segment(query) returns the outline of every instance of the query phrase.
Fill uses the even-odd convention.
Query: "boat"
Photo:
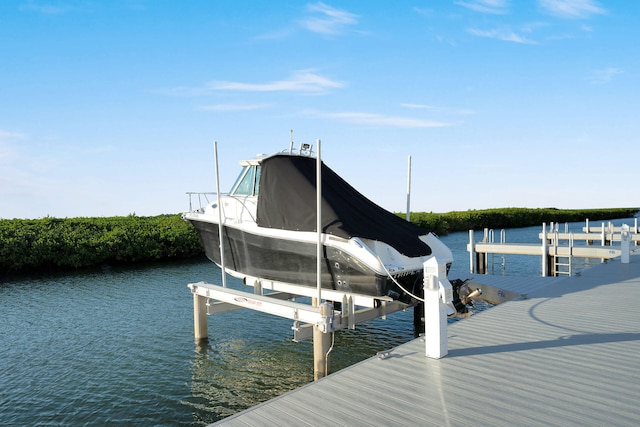
[[[321,256],[321,288],[374,297],[386,297],[408,303],[415,303],[423,288],[423,263],[432,257],[437,257],[439,263],[446,263],[448,271],[453,259],[450,249],[435,235],[384,209],[368,199],[321,161],[321,237],[317,233],[317,160],[311,144],[301,144],[299,149],[291,148],[271,155],[262,155],[240,162],[241,171],[230,191],[183,214],[183,218],[191,223],[200,236],[207,257],[219,266],[224,262],[226,273],[245,280],[259,279],[316,288],[318,276],[317,258],[319,239],[322,243]],[[220,230],[222,230],[224,253],[220,251]]]

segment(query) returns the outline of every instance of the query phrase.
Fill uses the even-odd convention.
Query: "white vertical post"
[[[317,210],[317,225],[316,223],[317,231],[317,304],[320,305],[322,301],[321,298],[321,287],[322,243],[322,208],[321,210],[322,194],[321,153],[321,143],[320,139],[317,139],[316,178],[316,182],[317,192],[316,196]]]
[[[406,221],[410,221],[410,205],[411,183],[411,156],[408,156],[408,167],[407,188],[407,194],[406,215]]]
[[[448,355],[447,325],[447,304],[453,300],[452,288],[446,276],[446,263],[439,263],[437,258],[433,257],[424,263],[424,294],[425,326],[425,356],[438,359]]]
[[[475,254],[475,247],[474,234],[474,230],[470,229],[472,230],[469,230],[469,251],[470,255],[469,262],[470,273],[474,274],[475,270],[474,268]]]
[[[547,238],[546,223],[543,223],[542,226],[542,265],[542,277],[547,277],[548,265],[548,243]]]
[[[621,230],[621,263],[629,263],[630,253],[630,243],[631,239],[629,227],[627,224],[623,224]]]
[[[321,201],[322,203],[321,143],[320,139],[317,139],[316,176],[316,186],[317,192],[316,196],[317,210],[317,220],[316,224],[317,232],[317,297],[313,297],[313,306],[320,307],[320,311],[323,316],[331,315],[332,306],[328,303],[323,304],[321,297],[322,235],[322,216]],[[328,354],[331,342],[329,333],[322,331],[318,325],[313,325],[314,359],[314,380],[320,379],[328,374]]]
[[[601,245],[604,246],[605,246],[606,241],[605,234],[605,225],[603,221],[601,224]]]
[[[214,154],[215,160],[216,182],[217,201],[218,207],[218,222],[219,242],[220,258],[222,282],[223,287],[226,287],[226,273],[225,269],[224,248],[223,216],[222,211],[223,207],[221,202],[221,198],[219,180],[219,167],[217,147],[217,141],[214,141]]]

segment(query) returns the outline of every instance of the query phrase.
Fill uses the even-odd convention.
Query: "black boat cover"
[[[323,232],[345,238],[360,237],[385,242],[406,256],[413,257],[431,255],[431,248],[417,237],[429,233],[421,228],[380,207],[365,197],[323,163],[322,168],[322,224]],[[262,163],[257,210],[257,224],[262,227],[301,231],[316,231],[316,159],[302,156],[277,155],[265,159]]]

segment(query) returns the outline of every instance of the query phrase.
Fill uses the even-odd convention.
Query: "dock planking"
[[[640,346],[640,255],[632,255],[629,264],[623,264],[617,259],[593,267],[578,276],[555,279],[529,293],[527,298],[513,300],[449,325],[449,354],[441,359],[425,358],[425,342],[419,338],[397,347],[385,358],[373,357],[307,385],[220,421],[214,425],[237,426],[405,426],[476,426],[531,425],[596,426],[603,425],[636,426],[640,418],[640,391],[638,355]]]

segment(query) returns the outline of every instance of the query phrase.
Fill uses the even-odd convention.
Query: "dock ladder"
[[[505,275],[506,269],[506,256],[504,253],[499,255],[498,260],[495,260],[495,255],[497,254],[491,253],[491,273],[495,275],[495,265],[497,264],[501,267],[503,276]],[[494,230],[490,229],[488,232],[488,243],[495,243]],[[506,244],[506,232],[503,228],[500,231],[500,244]]]
[[[560,244],[560,240],[557,223],[554,232],[554,236],[552,249],[553,263],[553,276],[556,277],[562,275],[572,276],[572,264],[574,241],[573,233],[568,233],[568,224],[565,224],[565,235],[568,234],[567,243],[568,241],[567,253],[560,255],[559,250]]]

